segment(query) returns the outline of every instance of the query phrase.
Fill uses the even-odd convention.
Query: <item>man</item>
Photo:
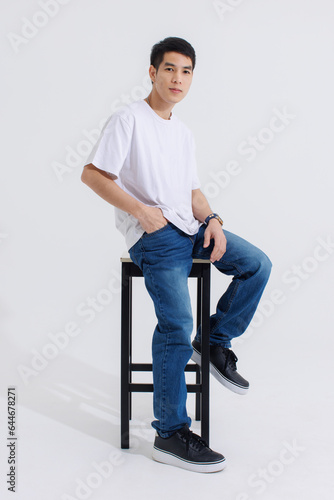
[[[125,237],[131,258],[142,269],[146,287],[153,301],[158,322],[153,335],[152,346],[155,420],[151,424],[156,430],[153,457],[157,461],[200,472],[214,472],[224,469],[226,459],[220,454],[211,450],[203,440],[189,429],[191,422],[186,409],[186,387],[184,369],[191,356],[198,364],[201,358],[200,330],[191,344],[193,321],[188,288],[188,278],[193,258],[208,258],[218,270],[234,278],[218,303],[216,313],[210,317],[210,370],[222,384],[237,393],[246,394],[249,384],[236,370],[236,355],[230,350],[231,340],[244,332],[253,316],[270,274],[271,262],[263,252],[236,235],[222,229],[222,221],[218,215],[214,214],[201,190],[197,175],[192,132],[171,112],[175,105],[186,97],[191,85],[195,63],[195,51],[189,43],[181,38],[169,37],[153,46],[149,71],[153,89],[146,99],[137,101],[116,111],[107,122],[96,145],[88,158],[81,179],[100,196],[115,207],[116,225]]]

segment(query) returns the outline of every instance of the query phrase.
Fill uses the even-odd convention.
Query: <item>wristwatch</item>
[[[223,227],[223,221],[218,214],[212,213],[207,217],[206,216],[205,223],[206,224],[208,224],[210,220],[214,218],[218,220],[218,221]]]

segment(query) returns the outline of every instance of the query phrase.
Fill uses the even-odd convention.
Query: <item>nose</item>
[[[181,73],[179,71],[175,71],[173,74],[173,78],[172,79],[173,83],[177,83],[177,82],[181,84],[182,80],[181,77]]]

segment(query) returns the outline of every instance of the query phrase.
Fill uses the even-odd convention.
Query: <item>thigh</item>
[[[271,265],[270,261],[264,252],[251,243],[237,235],[224,229],[224,233],[227,241],[226,251],[220,260],[214,263],[215,267],[216,267],[227,275],[231,275],[248,273],[252,274],[257,271],[258,268],[263,265],[270,267]],[[214,245],[213,239],[208,248],[203,248],[205,226],[203,225],[197,235],[194,246],[193,257],[200,258],[209,259]]]
[[[139,266],[143,273],[146,287],[154,303],[156,314],[159,321],[171,330],[181,322],[190,322],[192,317],[188,285],[188,278],[192,265],[192,242],[185,234],[169,224],[163,228],[155,232],[143,235],[141,239],[130,249],[130,255],[133,261]]]
[[[183,273],[189,274],[192,266],[192,253],[193,245],[192,241],[187,235],[170,223],[160,229],[151,233],[145,233],[129,251],[130,256],[135,263],[143,271],[146,264],[152,268],[166,271],[174,269],[178,269]]]

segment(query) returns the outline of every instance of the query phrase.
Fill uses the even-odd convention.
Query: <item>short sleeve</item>
[[[131,143],[132,131],[130,125],[118,114],[113,114],[107,121],[101,132],[101,134],[97,142],[93,148],[86,161],[86,165],[91,163],[98,168],[109,173],[113,179],[117,179],[118,176],[127,156]]]
[[[192,176],[192,190],[197,189],[199,189],[201,184],[200,183],[197,172],[196,150],[196,146],[194,138],[191,132],[191,152],[190,156],[191,160]]]

